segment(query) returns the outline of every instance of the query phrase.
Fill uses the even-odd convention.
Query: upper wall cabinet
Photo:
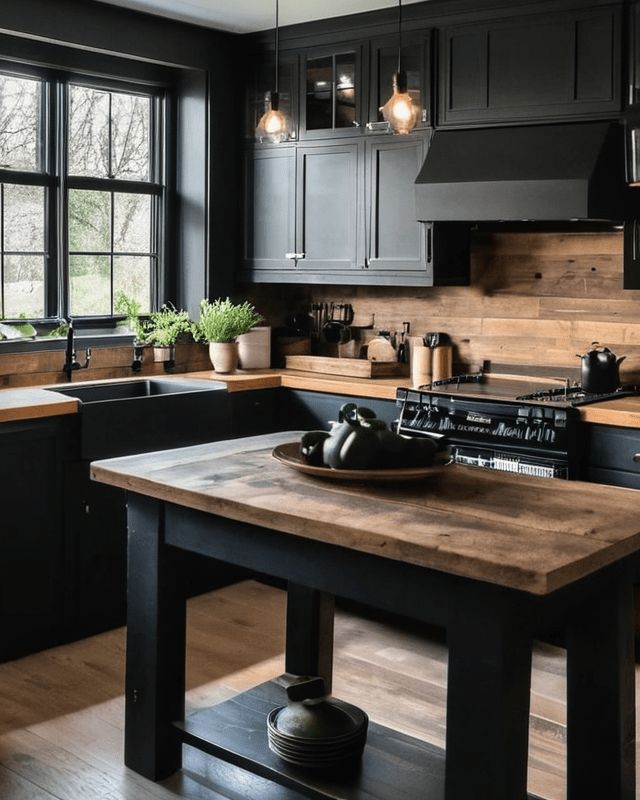
[[[265,110],[265,96],[275,89],[275,71],[273,54],[269,57],[251,59],[252,66],[246,79],[245,132],[245,139],[254,140],[256,127]],[[279,105],[280,109],[289,121],[290,140],[295,141],[298,136],[298,93],[299,59],[295,53],[280,54],[279,63]]]
[[[588,118],[613,115],[621,110],[620,45],[621,5],[586,10],[566,12],[445,28],[441,32],[439,123],[444,126]]]
[[[300,98],[300,139],[318,139],[333,135],[345,136],[358,135],[365,121],[366,107],[363,70],[366,63],[365,52],[366,48],[364,42],[353,42],[329,47],[316,47],[306,50],[301,57]]]
[[[415,104],[420,110],[416,129],[424,128],[431,124],[431,45],[432,31],[409,31],[402,36],[401,67],[407,76],[407,89]],[[393,76],[397,70],[398,54],[398,38],[396,34],[370,41],[369,109],[367,129],[374,130],[379,126],[381,130],[385,130],[384,120],[380,110],[392,94]]]

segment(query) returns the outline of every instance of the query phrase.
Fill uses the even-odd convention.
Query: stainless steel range
[[[483,397],[446,392],[446,386],[440,386],[437,390],[397,389],[396,401],[400,409],[398,432],[413,436],[436,434],[445,435],[451,446],[453,460],[457,463],[533,476],[572,479],[580,478],[581,442],[579,411],[567,399],[547,398],[543,401],[517,399],[515,393],[511,398]]]

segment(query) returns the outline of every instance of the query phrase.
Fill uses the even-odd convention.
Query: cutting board
[[[369,378],[378,378],[404,376],[408,374],[408,364],[393,362],[381,362],[350,358],[335,358],[318,356],[295,355],[286,357],[286,368],[291,369],[350,377]]]

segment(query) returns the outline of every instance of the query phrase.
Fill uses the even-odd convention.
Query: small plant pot
[[[175,359],[175,346],[153,346],[153,356],[154,362],[166,362],[170,360]]]
[[[222,374],[234,372],[237,368],[238,364],[238,346],[236,342],[211,342],[209,345],[209,354],[211,362],[215,371]]]

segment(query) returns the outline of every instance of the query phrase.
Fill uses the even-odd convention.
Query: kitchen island
[[[301,475],[274,461],[271,448],[297,436],[288,432],[93,463],[93,478],[129,490],[129,603],[126,696],[126,764],[154,781],[180,768],[182,742],[316,798],[420,798],[523,800],[526,796],[527,742],[532,638],[553,628],[565,638],[568,663],[567,775],[569,800],[594,796],[632,800],[635,793],[635,710],[632,644],[632,586],[637,577],[637,552],[640,547],[640,495],[629,490],[447,467],[423,481],[404,485],[341,484]],[[449,650],[446,753],[380,726],[372,724],[361,771],[337,783],[332,776],[288,767],[267,749],[265,715],[284,700],[283,686],[294,675],[320,675],[331,683],[332,602],[334,594],[446,628]],[[227,702],[184,719],[185,595],[179,550],[193,551],[288,580],[286,675]]]

